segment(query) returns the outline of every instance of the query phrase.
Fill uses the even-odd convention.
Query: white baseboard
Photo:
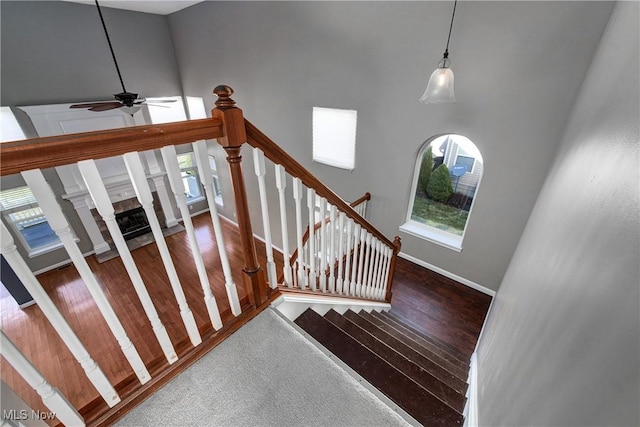
[[[457,275],[447,271],[441,268],[402,252],[399,252],[398,256],[437,273],[456,281],[462,284],[492,297],[495,297],[496,291],[493,290]]]
[[[473,352],[470,363],[470,369],[468,382],[469,386],[467,392],[467,400],[464,411],[465,418],[464,427],[478,427],[479,424],[478,419],[478,397],[477,393],[478,389],[477,370],[477,353]]]

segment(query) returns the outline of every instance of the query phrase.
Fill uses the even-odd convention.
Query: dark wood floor
[[[464,355],[470,355],[473,350],[490,302],[490,297],[399,258],[395,277],[392,309],[394,313],[409,321],[419,329],[449,345]],[[75,407],[82,408],[99,397],[77,363],[36,305],[20,310],[5,288],[0,288],[0,313],[3,330],[53,385],[59,388]],[[39,275],[39,280],[92,356],[114,385],[132,377],[133,373],[74,267],[69,266]],[[163,364],[162,353],[131,284],[119,258],[100,264],[92,255],[88,261],[145,364]],[[150,244],[132,252],[160,316],[174,345],[184,344],[188,339],[156,245]],[[201,331],[212,330],[203,301],[203,295],[188,247],[187,235],[183,232],[168,237],[167,241],[189,304]],[[224,323],[233,319],[224,288],[224,281],[209,215],[204,214],[194,218],[194,225],[209,277]],[[33,408],[46,411],[39,397],[2,357],[0,365],[2,379]],[[237,228],[228,222],[222,221],[227,249],[236,283],[241,284],[242,259]],[[265,264],[264,245],[257,241],[257,248],[261,265]],[[246,303],[245,293],[240,284],[238,291],[242,303]],[[281,256],[276,253],[276,263],[281,266]]]
[[[410,323],[416,329],[438,340],[462,355],[468,360],[474,350],[491,302],[491,297],[485,294],[404,259],[398,257],[394,278],[392,302],[392,312]]]

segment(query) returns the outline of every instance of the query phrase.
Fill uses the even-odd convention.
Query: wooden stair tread
[[[433,336],[427,334],[420,330],[420,327],[410,320],[395,312],[394,313],[393,309],[384,313],[384,316],[389,318],[411,329],[415,333],[443,352],[446,353],[464,363],[468,366],[470,359],[469,355]]]
[[[430,341],[425,339],[409,326],[390,317],[383,313],[373,312],[365,314],[364,317],[394,336],[396,336],[408,345],[440,364],[461,379],[466,380],[468,375],[469,363],[458,359],[457,357],[435,345]]]
[[[383,359],[427,390],[453,409],[460,413],[464,410],[466,399],[464,395],[459,393],[401,354],[372,335],[362,328],[345,317],[333,310],[329,310],[323,317],[345,332],[354,339]]]
[[[392,400],[423,425],[436,426],[449,426],[462,425],[463,416],[430,393],[410,378],[405,375],[329,321],[309,308],[294,321],[321,344]]]
[[[401,340],[382,329],[364,317],[364,312],[360,315],[350,310],[343,315],[348,319],[352,321],[389,346],[393,347],[395,350],[411,361],[424,369],[444,383],[461,394],[465,394],[467,387],[466,381],[458,377],[440,365],[406,344]]]

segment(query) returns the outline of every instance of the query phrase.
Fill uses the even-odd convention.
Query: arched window
[[[454,134],[446,134],[429,139],[423,145],[418,153],[406,219],[400,230],[412,235],[432,241],[460,252],[466,228],[483,172],[483,158],[476,146],[466,137]]]

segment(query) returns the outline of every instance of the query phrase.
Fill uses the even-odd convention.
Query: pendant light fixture
[[[457,0],[454,0],[454,5],[447,42],[443,57],[440,61],[437,68],[431,75],[426,89],[420,100],[421,103],[429,104],[432,103],[456,103],[454,92],[454,76],[450,67],[451,63],[449,56],[448,48],[457,4]]]

